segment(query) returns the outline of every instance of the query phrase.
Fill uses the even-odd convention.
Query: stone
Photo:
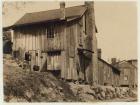
[[[115,92],[113,94],[113,98],[117,98],[117,96]]]
[[[53,92],[50,94],[49,94],[52,99],[55,99],[56,98],[56,94]]]
[[[97,94],[93,91],[91,92],[87,92],[85,93],[93,96],[93,97],[97,98],[96,95]]]
[[[58,90],[62,90],[63,88],[59,86],[60,87],[57,87]]]
[[[83,94],[84,92],[83,93],[83,88],[79,87],[77,90],[77,94]]]
[[[101,91],[106,91],[106,86],[98,86],[100,92]]]
[[[55,87],[57,86],[53,83],[55,82],[50,81],[51,85],[54,87]]]
[[[33,89],[30,89],[26,90],[24,95],[29,98],[31,98],[34,94],[32,90]]]
[[[104,99],[101,95],[101,94],[98,93],[97,96],[99,100],[103,100]]]
[[[92,95],[83,93],[84,94],[80,94],[79,96],[81,100],[81,101],[88,102],[94,101],[95,99]]]
[[[13,97],[8,101],[11,102],[18,102],[18,101],[17,97]]]
[[[137,92],[133,90],[129,90],[129,92],[128,93],[130,97],[137,97]]]
[[[100,94],[103,99],[105,99],[105,95],[106,96],[104,91],[103,90]]]
[[[48,88],[44,89],[47,91],[44,91],[48,94],[52,92],[53,90],[54,92],[54,89],[50,87],[51,88],[46,89]]]
[[[97,89],[97,86],[91,86],[90,89],[95,90]]]

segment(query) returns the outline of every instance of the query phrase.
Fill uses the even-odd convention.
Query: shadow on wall
[[[3,43],[3,53],[6,54],[11,54],[12,52],[12,48],[13,42],[12,44],[11,40],[4,40]]]

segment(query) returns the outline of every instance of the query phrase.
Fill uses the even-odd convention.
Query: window
[[[128,76],[124,76],[124,80],[127,81],[128,80]]]
[[[55,32],[54,27],[55,29],[54,25],[49,25],[47,28],[47,38],[54,38],[55,33],[54,30]]]
[[[61,54],[61,52],[59,51],[51,51],[53,52],[48,52],[48,56],[47,59],[48,57],[47,62],[47,66],[48,70],[60,70]]]

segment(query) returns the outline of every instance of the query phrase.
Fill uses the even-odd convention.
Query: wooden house
[[[101,49],[98,49],[98,83],[101,85],[109,85],[116,86],[120,86],[119,80],[120,82],[119,78],[120,80],[120,70],[117,68],[113,66],[101,58]]]
[[[97,48],[96,29],[95,25],[94,10],[94,4],[91,0],[91,2],[85,2],[85,5],[76,6],[72,7],[65,8],[65,3],[63,2],[60,3],[60,7],[59,9],[44,11],[39,12],[29,13],[26,14],[13,25],[9,28],[13,29],[14,34],[13,37],[13,53],[18,59],[23,60],[25,59],[25,54],[29,52],[31,59],[30,63],[31,65],[31,70],[52,72],[52,73],[60,78],[70,80],[80,80],[85,81],[89,83],[95,83],[95,85],[98,81],[98,67]]]
[[[120,86],[126,86],[133,87],[137,86],[137,79],[138,81],[137,74],[137,70],[136,66],[132,64],[129,62],[131,60],[126,61],[128,60],[122,60],[124,61],[117,62],[115,63],[114,61],[113,65],[121,71],[120,76]]]

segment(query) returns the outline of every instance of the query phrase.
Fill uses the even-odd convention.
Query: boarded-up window
[[[61,55],[61,52],[59,51],[55,51],[51,52],[48,52],[47,63],[47,69],[50,70],[60,70],[61,57],[60,59]]]

